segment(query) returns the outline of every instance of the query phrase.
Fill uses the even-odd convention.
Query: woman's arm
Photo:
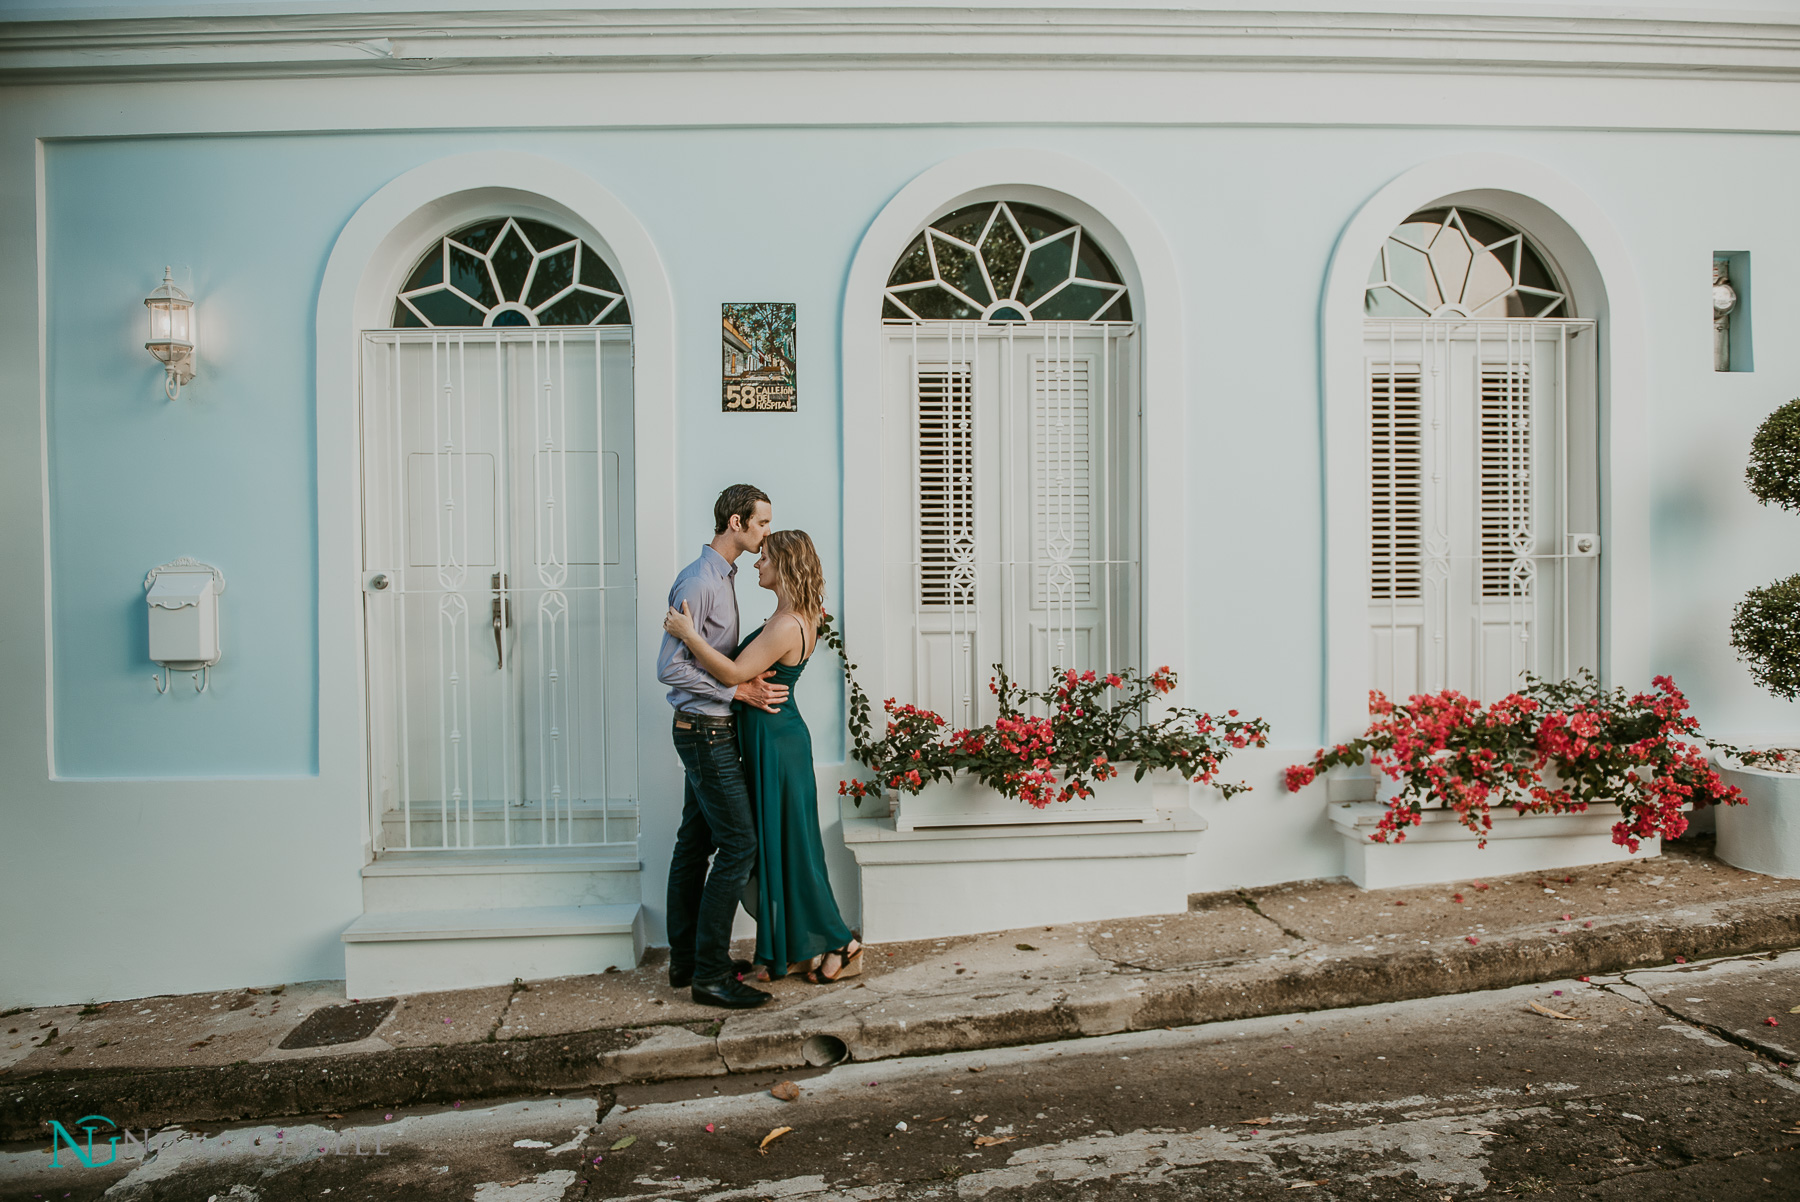
[[[683,642],[703,669],[722,683],[734,686],[756,678],[797,647],[800,639],[798,624],[783,622],[771,629],[766,626],[761,634],[746,647],[738,658],[733,660],[706,643],[695,629],[684,602],[681,610],[670,609],[665,619],[665,630]]]

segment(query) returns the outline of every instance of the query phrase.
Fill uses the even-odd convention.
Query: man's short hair
[[[719,495],[714,505],[715,535],[725,532],[729,526],[731,517],[735,515],[739,518],[741,527],[747,528],[758,502],[771,503],[768,495],[758,488],[749,484],[735,484],[723,490]]]

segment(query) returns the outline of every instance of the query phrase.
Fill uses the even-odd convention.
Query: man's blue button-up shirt
[[[739,615],[735,590],[736,568],[709,545],[678,576],[668,595],[668,606],[679,609],[685,600],[697,632],[707,644],[730,658],[735,654],[739,638]],[[666,698],[674,708],[708,715],[729,716],[736,687],[719,682],[697,663],[684,643],[665,633],[658,657],[657,672],[659,681],[670,687]]]

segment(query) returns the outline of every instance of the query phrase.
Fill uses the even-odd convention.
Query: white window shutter
[[[1532,576],[1528,557],[1532,551],[1532,443],[1530,370],[1527,364],[1519,363],[1503,366],[1489,365],[1482,368],[1479,408],[1480,444],[1479,512],[1481,593],[1484,598],[1522,598],[1530,595]]]
[[[1372,600],[1415,600],[1421,596],[1421,558],[1423,531],[1423,484],[1421,398],[1421,374],[1416,367],[1375,371],[1370,382],[1370,505],[1371,523],[1370,596]]]
[[[1087,606],[1093,603],[1094,482],[1091,362],[1087,357],[1066,358],[1043,356],[1032,360],[1033,587],[1035,604],[1042,606]]]
[[[968,365],[925,364],[917,368],[915,394],[917,463],[916,467],[918,528],[919,604],[925,607],[967,606],[973,602],[975,579],[975,540],[976,520],[973,376]]]

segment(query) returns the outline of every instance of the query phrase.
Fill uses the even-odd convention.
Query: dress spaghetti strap
[[[802,628],[802,647],[803,655],[801,663],[805,663],[810,657],[811,651],[808,647],[808,633],[805,623],[797,613],[789,613]]]

